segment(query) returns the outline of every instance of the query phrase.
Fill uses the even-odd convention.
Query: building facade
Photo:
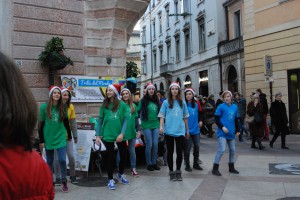
[[[300,98],[299,94],[300,84],[300,53],[299,49],[300,37],[300,0],[270,0],[266,1],[256,0],[244,0],[245,14],[244,40],[245,62],[245,77],[246,95],[259,88],[267,95],[269,103],[274,100],[274,94],[280,91],[283,95],[283,101],[286,105],[289,115],[289,123],[292,133],[300,133]]]
[[[151,0],[91,0],[87,1],[69,0],[49,0],[45,1],[27,0],[2,0],[0,3],[0,50],[15,60],[17,64],[20,68],[34,95],[36,100],[39,104],[48,100],[48,70],[41,67],[38,60],[38,56],[44,48],[45,43],[53,37],[60,37],[64,39],[64,45],[66,49],[65,55],[70,56],[74,62],[74,66],[69,66],[62,70],[60,70],[55,78],[55,84],[61,85],[60,74],[67,75],[80,75],[98,77],[125,77],[126,55],[127,45],[135,24],[143,14],[148,5]],[[76,103],[76,112],[87,114],[98,114],[100,103]]]
[[[158,90],[162,90],[167,91],[171,82],[176,81],[182,86],[186,83],[190,82],[197,93],[206,96],[210,94],[217,95],[221,89],[221,76],[222,74],[220,66],[221,61],[218,51],[218,44],[222,41],[226,40],[226,29],[225,10],[223,6],[224,1],[218,0],[197,0],[193,1],[185,0],[152,0],[140,21],[141,33],[141,43],[143,44],[141,48],[142,71],[141,82],[141,89],[148,82],[153,82]]]

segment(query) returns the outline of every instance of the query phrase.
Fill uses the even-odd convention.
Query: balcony
[[[220,44],[219,51],[221,56],[234,53],[240,52],[244,50],[243,36],[242,38],[242,36],[237,38],[236,38],[232,40],[224,42],[225,43]]]
[[[172,75],[172,73],[174,69],[174,64],[172,63],[166,63],[160,66],[160,76],[166,77]]]

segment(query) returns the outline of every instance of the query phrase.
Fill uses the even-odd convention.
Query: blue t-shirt
[[[175,137],[184,136],[185,136],[186,131],[185,124],[183,118],[188,118],[189,116],[187,106],[185,101],[183,101],[183,107],[180,107],[178,100],[174,100],[173,109],[169,108],[169,105],[168,100],[165,100],[162,105],[160,110],[158,116],[159,117],[165,118],[165,122],[164,133],[167,135]]]
[[[228,139],[235,139],[235,119],[239,117],[238,110],[238,108],[236,104],[231,104],[230,106],[224,102],[218,106],[215,112],[215,116],[220,116],[220,121],[228,130],[228,134],[224,133],[224,131],[218,127],[217,133],[218,137],[222,137]]]
[[[196,107],[192,108],[192,104],[191,103],[187,103],[187,106],[189,114],[188,120],[189,132],[190,135],[195,135],[200,133],[200,130],[198,124],[198,106],[196,102],[195,101],[195,106]]]

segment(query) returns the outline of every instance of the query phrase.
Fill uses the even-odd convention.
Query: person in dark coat
[[[214,108],[211,104],[207,102],[207,98],[205,96],[202,100],[202,106],[203,116],[204,124],[204,128],[208,133],[208,137],[212,137],[213,135],[212,124],[213,126],[214,120],[214,112],[215,112]]]
[[[216,110],[218,106],[223,103],[223,101],[222,97],[223,91],[220,91],[219,93],[219,97],[216,102],[215,107]]]
[[[234,99],[233,103],[234,103],[238,106],[238,110],[240,118],[240,124],[239,122],[240,128],[239,142],[244,142],[243,139],[243,134],[244,130],[245,132],[248,136],[248,132],[245,127],[244,120],[245,122],[246,110],[246,99],[242,97],[241,98],[241,94],[237,92],[235,92],[234,95]]]
[[[260,103],[258,94],[254,94],[253,96],[252,94],[252,101],[250,102],[249,103],[247,107],[247,114],[250,116],[254,116],[254,120],[253,122],[249,124],[250,132],[250,133],[252,137],[252,141],[251,148],[257,149],[257,147],[255,144],[255,142],[257,142],[259,146],[259,150],[263,150],[265,147],[262,145],[261,140],[261,139],[264,135],[264,112],[262,103]]]
[[[285,142],[286,140],[286,136],[288,133],[288,128],[287,123],[288,125],[288,119],[287,115],[286,108],[285,104],[283,103],[281,99],[282,98],[282,94],[283,93],[279,92],[275,94],[275,101],[271,103],[270,111],[271,121],[272,125],[274,125],[276,130],[274,135],[270,143],[270,147],[273,148],[273,145],[279,135],[281,134],[281,148],[284,149],[290,149],[286,146]]]
[[[267,123],[267,116],[269,111],[268,107],[268,103],[266,98],[266,94],[262,93],[262,90],[261,89],[257,89],[256,92],[259,96],[260,102],[263,106],[264,116],[265,120],[264,127],[264,138],[265,140],[269,140],[269,129]]]

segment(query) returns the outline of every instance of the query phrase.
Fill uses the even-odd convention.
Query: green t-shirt
[[[141,119],[141,123],[142,129],[154,129],[159,128],[160,124],[158,117],[157,118],[158,112],[158,106],[154,103],[150,101],[148,105],[148,120],[145,120]],[[140,107],[137,109],[141,110],[141,102],[140,100],[138,107]]]
[[[52,115],[52,119],[49,119],[47,113],[47,103],[45,103],[40,106],[39,121],[41,122],[45,122],[44,128],[43,128],[45,144],[45,149],[48,150],[52,150],[60,148],[66,146],[66,130],[63,121],[60,121],[59,112],[57,108],[57,106],[52,106],[52,110],[51,111]],[[67,117],[67,113],[66,111],[66,115]]]
[[[127,119],[127,128],[126,128],[124,140],[129,140],[135,138],[136,138],[136,130],[135,128],[136,124],[136,120],[135,122],[137,115],[138,117],[137,109],[134,103],[133,105],[135,109],[135,111],[133,114],[131,111],[130,105],[125,103],[126,105],[126,116],[128,116]]]
[[[122,101],[120,101],[120,103],[119,107],[116,112],[112,112],[113,103],[110,103],[108,109],[106,108],[102,105],[100,108],[100,113],[99,117],[104,119],[103,120],[102,127],[101,126],[100,134],[96,133],[103,137],[103,140],[107,142],[115,142],[117,137],[121,132],[123,124],[123,122],[126,116],[126,104]]]

